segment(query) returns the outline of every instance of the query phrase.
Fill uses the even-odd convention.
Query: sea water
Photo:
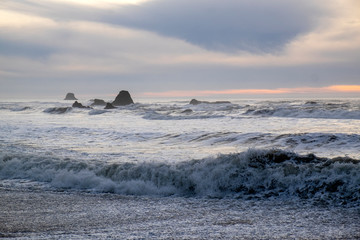
[[[312,99],[232,100],[228,103],[204,103],[192,105],[182,100],[139,100],[134,104],[106,111],[102,105],[84,109],[71,107],[72,101],[0,101],[0,179],[1,197],[0,236],[22,238],[155,238],[207,239],[211,238],[360,238],[360,99]],[[91,100],[80,100],[85,105],[91,105]]]

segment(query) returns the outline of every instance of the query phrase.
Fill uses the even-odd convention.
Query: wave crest
[[[246,152],[222,155],[216,157],[171,164],[157,162],[135,163],[101,164],[92,164],[66,160],[31,157],[2,156],[0,162],[0,179],[29,179],[48,183],[55,189],[68,189],[136,195],[185,196],[210,197],[222,198],[226,197],[247,199],[258,198],[294,198],[307,199],[311,201],[321,201],[327,203],[360,205],[360,161],[349,158],[319,158],[312,154],[302,155],[275,149],[271,150],[263,150],[251,149]]]

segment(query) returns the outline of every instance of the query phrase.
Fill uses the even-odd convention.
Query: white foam
[[[338,204],[359,202],[360,196],[360,161],[349,159],[321,159],[312,155],[302,156],[294,153],[277,150],[258,150],[252,149],[245,152],[236,154],[221,155],[215,158],[208,158],[200,160],[193,160],[176,164],[152,163],[95,164],[83,163],[74,161],[31,156],[17,157],[2,156],[0,163],[0,179],[25,179],[49,183],[53,188],[60,189],[84,190],[95,192],[110,192],[122,194],[141,195],[158,195],[165,196],[172,195],[209,197],[264,198],[272,197],[301,198]]]

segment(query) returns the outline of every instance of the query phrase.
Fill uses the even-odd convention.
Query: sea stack
[[[119,92],[119,93],[115,99],[112,103],[112,105],[117,106],[123,106],[127,105],[132,104],[134,103],[131,97],[129,92],[124,90],[123,90]]]
[[[63,100],[79,100],[75,97],[74,93],[67,93],[65,99]]]

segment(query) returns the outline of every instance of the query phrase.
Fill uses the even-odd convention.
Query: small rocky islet
[[[192,99],[189,104],[193,105],[204,104],[231,104],[231,102],[227,101],[217,101],[213,102],[205,101],[201,101],[194,99]]]
[[[134,104],[134,102],[129,92],[125,90],[121,90],[112,103],[108,102],[103,101],[105,100],[99,99],[93,99],[90,101],[94,102],[89,106],[85,106],[81,103],[77,101],[75,101],[72,105],[73,108],[85,108],[92,109],[93,106],[104,106],[104,109],[113,109],[117,107],[115,106],[124,106],[132,104]],[[78,100],[75,96],[75,94],[73,93],[67,93],[65,99],[63,100]]]
[[[78,100],[75,96],[75,94],[73,93],[67,93],[65,99],[63,100]]]

